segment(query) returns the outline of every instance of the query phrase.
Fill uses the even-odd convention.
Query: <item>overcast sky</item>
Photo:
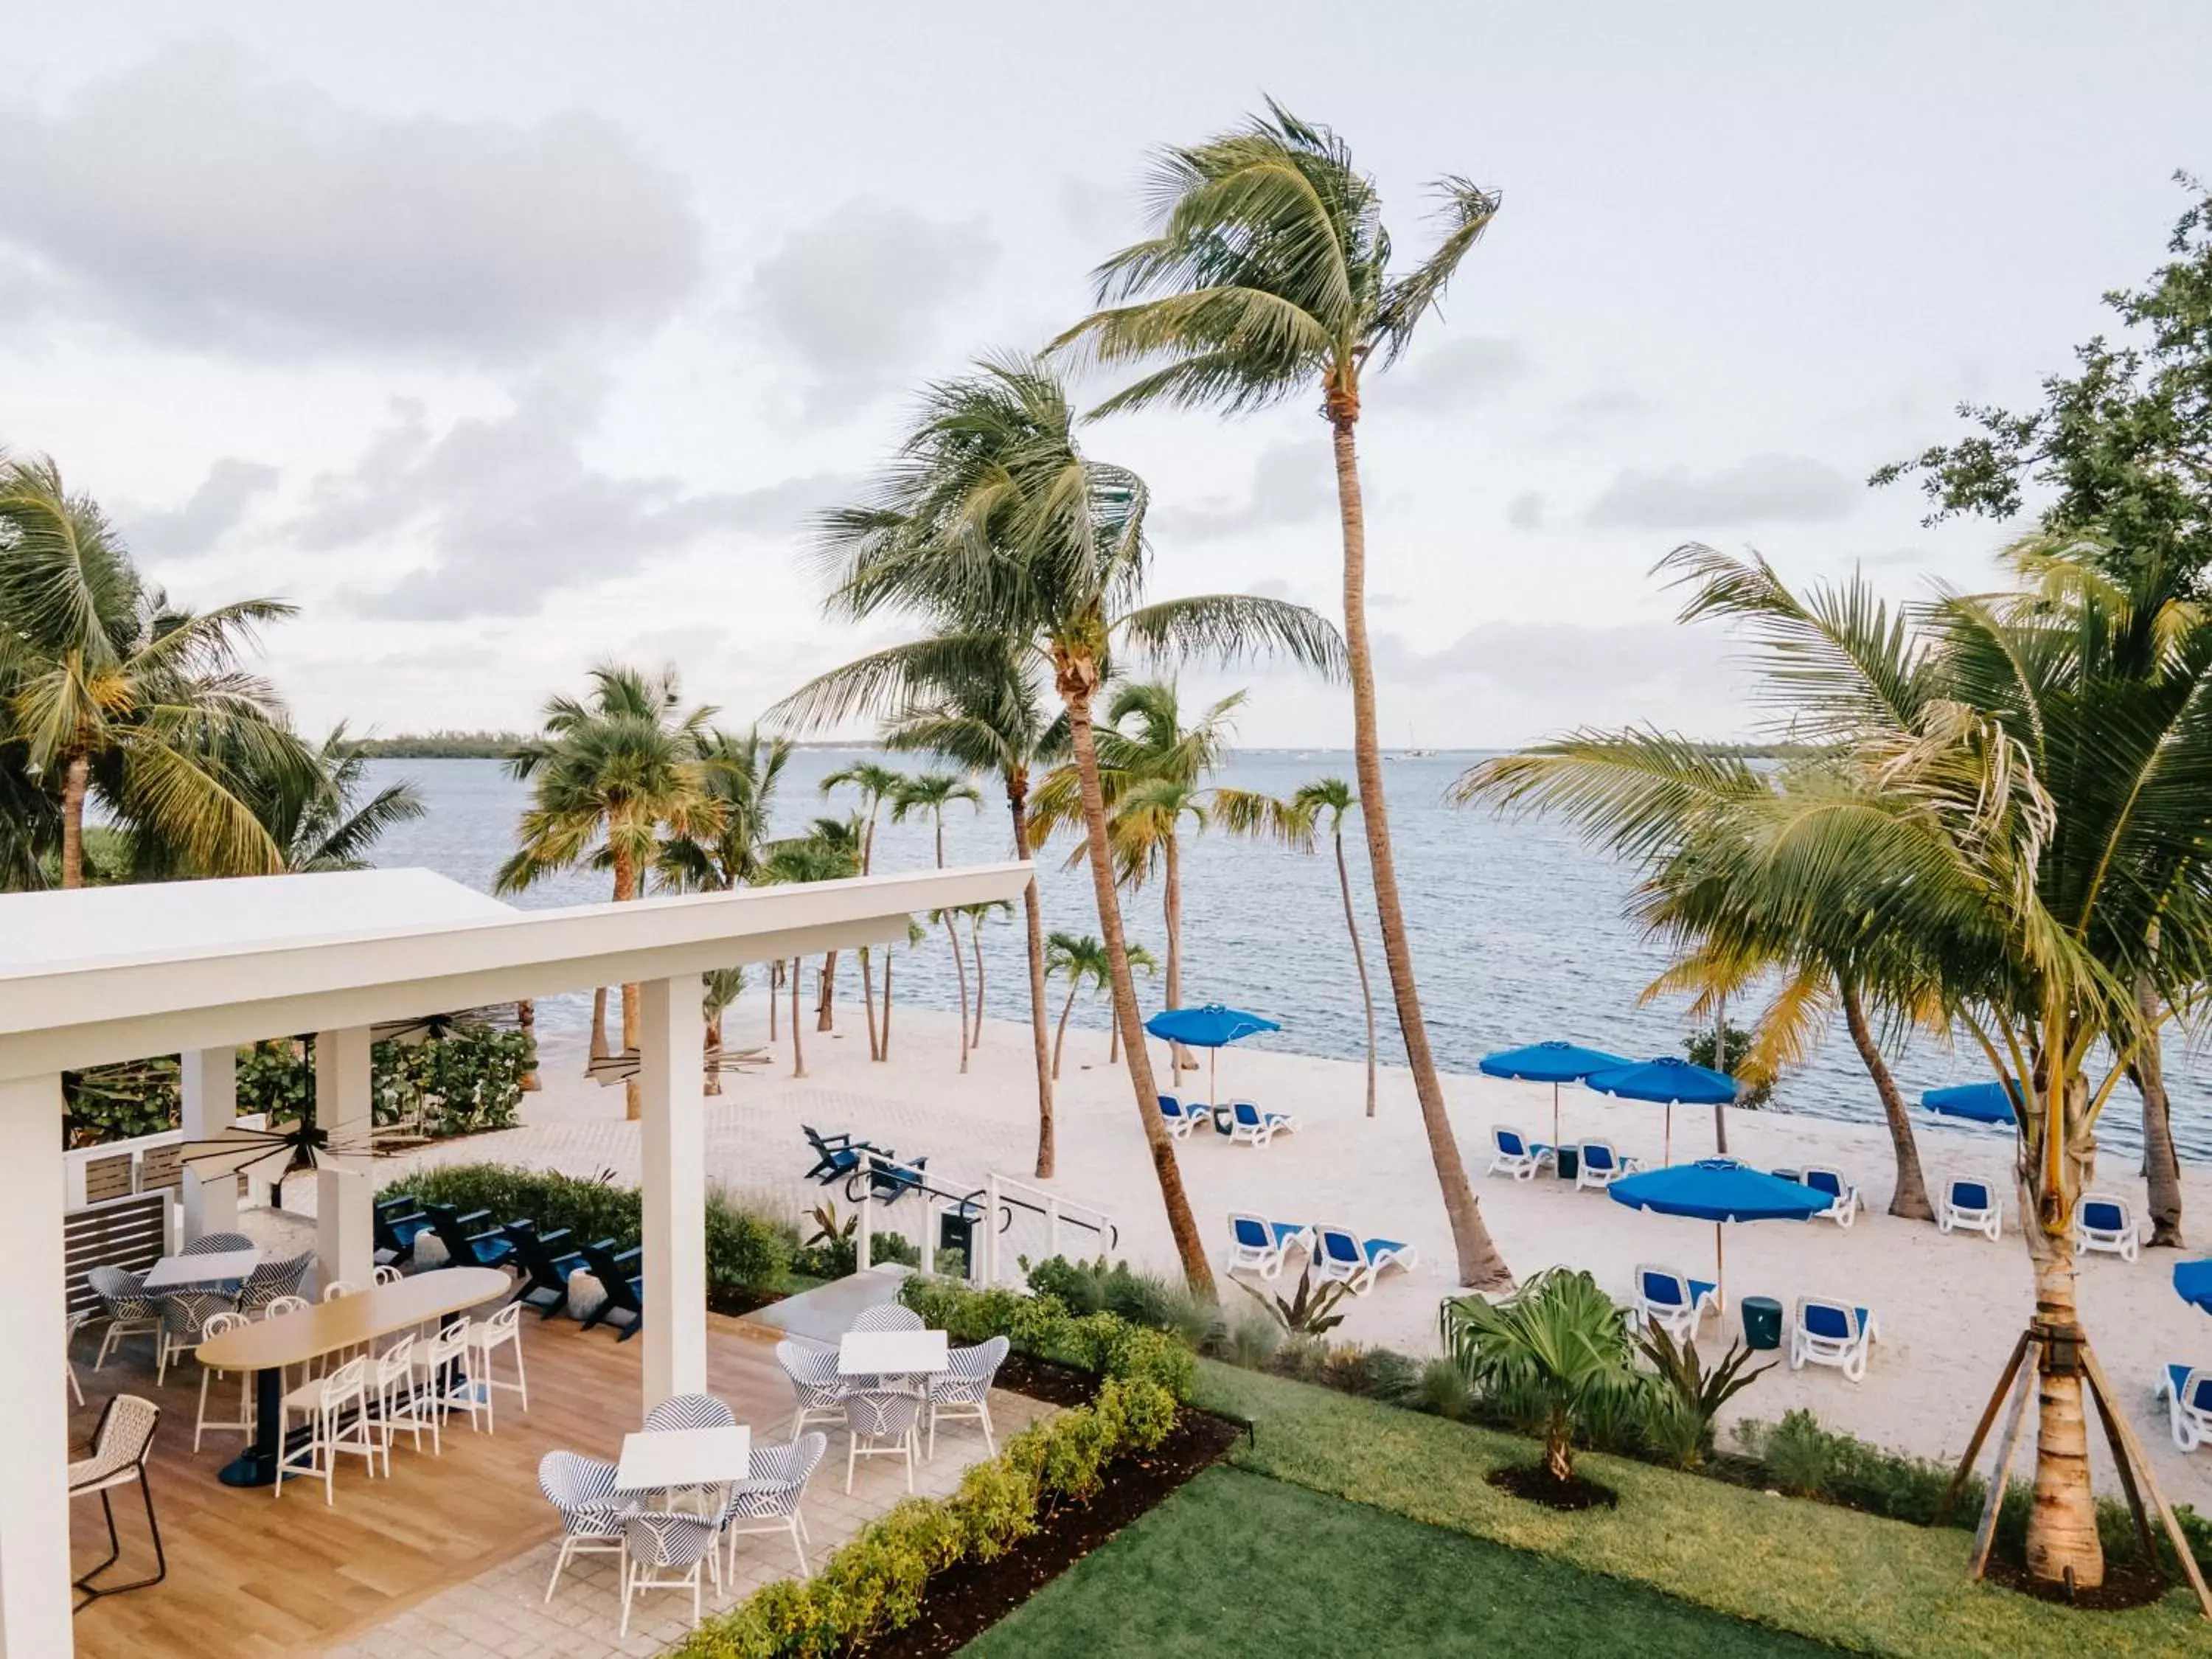
[[[1337,4],[586,5],[562,1],[342,8],[160,3],[42,8],[15,20],[0,76],[0,445],[48,453],[114,514],[154,576],[192,602],[272,592],[305,607],[269,639],[270,666],[310,727],[517,726],[599,657],[667,659],[739,724],[807,676],[883,639],[823,625],[798,549],[810,514],[846,497],[897,436],[915,385],[986,350],[1036,345],[1087,308],[1091,267],[1143,230],[1137,191],[1148,149],[1230,126],[1267,94],[1341,131],[1380,182],[1398,246],[1426,247],[1425,181],[1453,172],[1504,190],[1504,210],[1405,362],[1370,387],[1363,429],[1386,742],[1505,745],[1573,723],[1645,720],[1715,737],[1747,729],[1723,639],[1676,629],[1650,564],[1683,539],[1759,548],[1797,579],[1867,568],[1893,592],[1986,580],[2000,526],[1922,527],[1917,493],[1863,487],[1872,467],[1955,433],[1960,398],[2032,403],[2037,380],[2106,322],[2097,296],[2149,272],[2185,199],[2172,172],[2212,173],[2212,8],[2203,4]],[[1336,608],[1338,554],[1325,428],[1303,405],[1238,422],[1163,411],[1098,423],[1087,441],[1152,481],[1159,594],[1244,586]],[[1248,744],[1321,745],[1349,734],[1341,692],[1267,675],[1241,725]]]

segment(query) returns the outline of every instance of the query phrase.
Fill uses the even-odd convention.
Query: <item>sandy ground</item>
[[[1869,1305],[1882,1329],[1868,1378],[1856,1386],[1832,1369],[1777,1367],[1738,1399],[1738,1413],[1771,1419],[1803,1405],[1826,1423],[1899,1450],[1939,1458],[1960,1452],[2033,1304],[2029,1263],[2010,1197],[2001,1243],[1888,1217],[1892,1155],[1881,1127],[1730,1110],[1730,1150],[1758,1165],[1830,1163],[1860,1184],[1868,1209],[1849,1231],[1826,1222],[1747,1224],[1726,1230],[1728,1296],[1828,1296]],[[1438,1301],[1456,1291],[1449,1237],[1408,1073],[1385,1067],[1375,1119],[1363,1116],[1362,1068],[1353,1062],[1232,1049],[1221,1055],[1220,1091],[1297,1114],[1300,1130],[1259,1149],[1200,1133],[1176,1146],[1183,1179],[1218,1267],[1232,1208],[1285,1220],[1322,1220],[1417,1245],[1421,1262],[1353,1304],[1342,1338],[1433,1353]],[[799,1178],[809,1160],[799,1126],[853,1133],[909,1157],[926,1154],[949,1190],[979,1187],[989,1170],[1026,1179],[1034,1166],[1036,1125],[1027,1027],[994,1020],[962,1076],[951,1017],[900,1008],[892,1061],[870,1063],[858,1006],[839,1010],[839,1035],[805,1033],[806,1078],[793,1079],[787,1036],[768,1068],[729,1078],[708,1111],[708,1177],[797,1213],[824,1195]],[[2177,1299],[2167,1280],[2174,1254],[2146,1251],[2136,1264],[2095,1255],[2081,1264],[2081,1314],[2170,1496],[2212,1513],[2212,1453],[2191,1458],[2175,1449],[2152,1390],[2164,1363],[2185,1359],[2212,1365],[2212,1322]],[[1716,1237],[1711,1225],[1638,1212],[1547,1177],[1528,1182],[1478,1178],[1485,1218],[1516,1273],[1571,1263],[1625,1299],[1636,1263],[1653,1261],[1710,1278]],[[1071,1030],[1057,1103],[1060,1174],[1052,1189],[1113,1216],[1121,1255],[1169,1271],[1176,1260],[1124,1071],[1106,1066],[1103,1034]],[[635,1179],[636,1127],[622,1122],[622,1090],[592,1086],[557,1060],[526,1109],[527,1127],[416,1155],[436,1160],[493,1158]],[[1480,1178],[1498,1121],[1550,1139],[1551,1089],[1454,1075],[1445,1079],[1462,1158]],[[1622,1151],[1656,1162],[1662,1153],[1662,1109],[1562,1091],[1564,1134],[1610,1138]],[[1931,1186],[1945,1171],[1978,1174],[2010,1193],[2009,1139],[1994,1132],[1922,1121],[1918,1139]],[[1715,1128],[1710,1109],[1679,1109],[1672,1129],[1676,1159],[1710,1153]],[[2113,1158],[2102,1165],[2099,1184],[2142,1206],[2144,1189],[2132,1162]],[[2212,1179],[2190,1172],[2186,1205],[2196,1232],[2212,1227]],[[1044,1254],[1042,1229],[1026,1222],[1007,1237],[1007,1255]],[[732,1023],[731,1042],[757,1042],[757,1005]],[[881,1224],[917,1233],[908,1199]],[[1063,1248],[1081,1254],[1089,1237],[1068,1227]],[[1204,1061],[1183,1092],[1206,1098]]]

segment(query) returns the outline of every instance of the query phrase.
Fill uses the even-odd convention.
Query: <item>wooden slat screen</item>
[[[68,1310],[97,1313],[101,1304],[84,1278],[89,1268],[109,1264],[138,1273],[147,1271],[165,1252],[169,1229],[170,1194],[164,1189],[100,1202],[66,1212],[64,1218],[65,1281]]]
[[[139,1158],[138,1188],[143,1194],[160,1188],[182,1188],[181,1146],[149,1147]]]
[[[134,1157],[127,1152],[119,1155],[88,1160],[84,1166],[87,1202],[93,1203],[128,1195],[134,1190]]]

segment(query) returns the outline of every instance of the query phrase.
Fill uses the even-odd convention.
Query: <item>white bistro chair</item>
[[[287,1472],[320,1476],[325,1483],[326,1504],[334,1504],[334,1474],[340,1456],[360,1455],[371,1478],[374,1475],[378,1448],[368,1412],[368,1360],[357,1358],[290,1391],[281,1401],[277,1437],[280,1447],[287,1443],[288,1418],[295,1412],[306,1418],[309,1436],[297,1449],[282,1452],[273,1492],[281,1498]]]
[[[193,1443],[194,1453],[199,1452],[204,1431],[210,1428],[237,1431],[250,1437],[254,1428],[253,1377],[250,1371],[230,1372],[210,1367],[203,1360]],[[209,1419],[208,1411],[210,1384],[218,1379],[227,1383],[234,1376],[239,1383],[238,1416],[234,1419]],[[232,1329],[246,1327],[252,1322],[246,1315],[234,1310],[223,1310],[209,1315],[202,1328],[202,1339],[211,1339]]]

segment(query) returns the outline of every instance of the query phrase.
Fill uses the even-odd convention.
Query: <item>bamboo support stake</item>
[[[2020,1369],[2032,1340],[2029,1332],[2022,1331],[1981,1416],[1958,1468],[1937,1508],[1934,1523],[1940,1525],[1947,1518],[1972,1469],[1984,1443]]]
[[[1984,1575],[2010,1468],[2014,1459],[2025,1421],[2027,1400],[2034,1390],[2040,1345],[2029,1340],[2021,1352],[2023,1363],[2017,1364],[2009,1407],[2000,1437],[1996,1460],[1990,1479],[1983,1513],[1975,1533],[1969,1565],[1969,1578],[1978,1582]]]

